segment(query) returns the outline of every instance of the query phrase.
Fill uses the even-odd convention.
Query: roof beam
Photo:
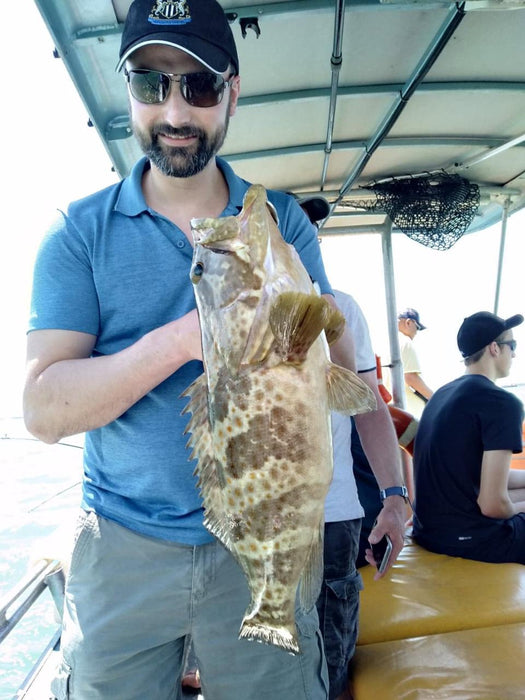
[[[508,140],[497,136],[475,137],[464,135],[458,136],[434,137],[411,137],[387,138],[382,143],[383,147],[391,148],[411,146],[418,146],[427,148],[443,146],[497,148],[504,145]],[[264,149],[253,151],[246,151],[236,154],[223,153],[230,163],[257,158],[272,157],[282,155],[292,155],[324,152],[325,142],[314,144],[307,144],[271,149]],[[365,144],[363,140],[333,142],[333,151],[350,150],[361,150]],[[518,147],[525,147],[522,142]]]
[[[462,92],[470,91],[474,93],[489,92],[525,92],[525,81],[446,81],[423,83],[418,90],[418,95],[424,94],[455,91]],[[281,102],[285,102],[323,98],[330,98],[330,87],[283,92],[281,93],[259,95],[239,98],[238,109],[246,106],[275,104]],[[338,98],[344,97],[359,98],[365,96],[379,96],[399,93],[402,84],[393,83],[361,86],[339,86],[338,91]],[[128,114],[120,114],[112,118],[106,125],[104,132],[109,141],[119,140],[131,136]]]

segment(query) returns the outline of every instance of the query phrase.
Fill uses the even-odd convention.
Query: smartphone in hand
[[[388,535],[385,534],[380,541],[374,544],[371,544],[372,553],[378,569],[378,572],[381,574],[385,571],[393,548],[392,542]]]

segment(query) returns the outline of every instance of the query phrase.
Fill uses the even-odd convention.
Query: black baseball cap
[[[418,311],[413,308],[407,308],[398,314],[398,319],[404,318],[413,320],[415,322],[416,326],[419,331],[426,329],[426,326],[421,323]]]
[[[181,0],[169,2],[160,2],[153,0],[133,0],[124,24],[118,63],[115,71],[120,71],[124,63],[135,50],[146,45],[157,44],[169,45],[181,50],[195,58],[211,71],[218,74],[225,72],[231,62],[237,74],[239,70],[239,62],[234,37],[227,18],[220,4],[215,0]]]
[[[482,311],[465,318],[458,332],[457,339],[458,347],[464,359],[469,357],[488,345],[506,331],[519,325],[524,321],[524,317],[520,314],[504,319],[488,311]]]
[[[292,192],[288,192],[297,202],[305,212],[312,223],[314,224],[325,219],[330,214],[330,205],[326,198],[322,196],[305,196],[303,197]]]

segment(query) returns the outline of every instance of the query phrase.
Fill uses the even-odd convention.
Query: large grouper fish
[[[204,372],[183,394],[191,399],[184,410],[192,413],[187,429],[192,456],[198,460],[196,468],[205,511],[205,525],[232,553],[244,571],[252,598],[241,624],[240,638],[254,639],[299,653],[294,606],[299,583],[299,603],[305,610],[314,606],[322,579],[323,555],[324,503],[333,471],[330,417],[332,409],[351,415],[375,409],[375,396],[355,374],[329,361],[326,341],[333,342],[344,329],[344,317],[325,299],[318,295],[295,249],[283,240],[262,185],[252,185],[245,195],[242,211],[236,217],[193,219],[191,223],[195,246],[191,272],[201,326]]]

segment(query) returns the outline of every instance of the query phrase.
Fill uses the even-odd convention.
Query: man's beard
[[[225,123],[209,136],[203,129],[190,126],[175,128],[167,124],[154,126],[150,132],[146,133],[134,128],[134,133],[141,149],[148,158],[164,175],[172,177],[185,178],[191,177],[201,172],[221,148],[225,139],[229,121],[229,116],[227,112]],[[180,147],[162,145],[159,141],[159,134],[174,137],[198,137],[196,147]]]

